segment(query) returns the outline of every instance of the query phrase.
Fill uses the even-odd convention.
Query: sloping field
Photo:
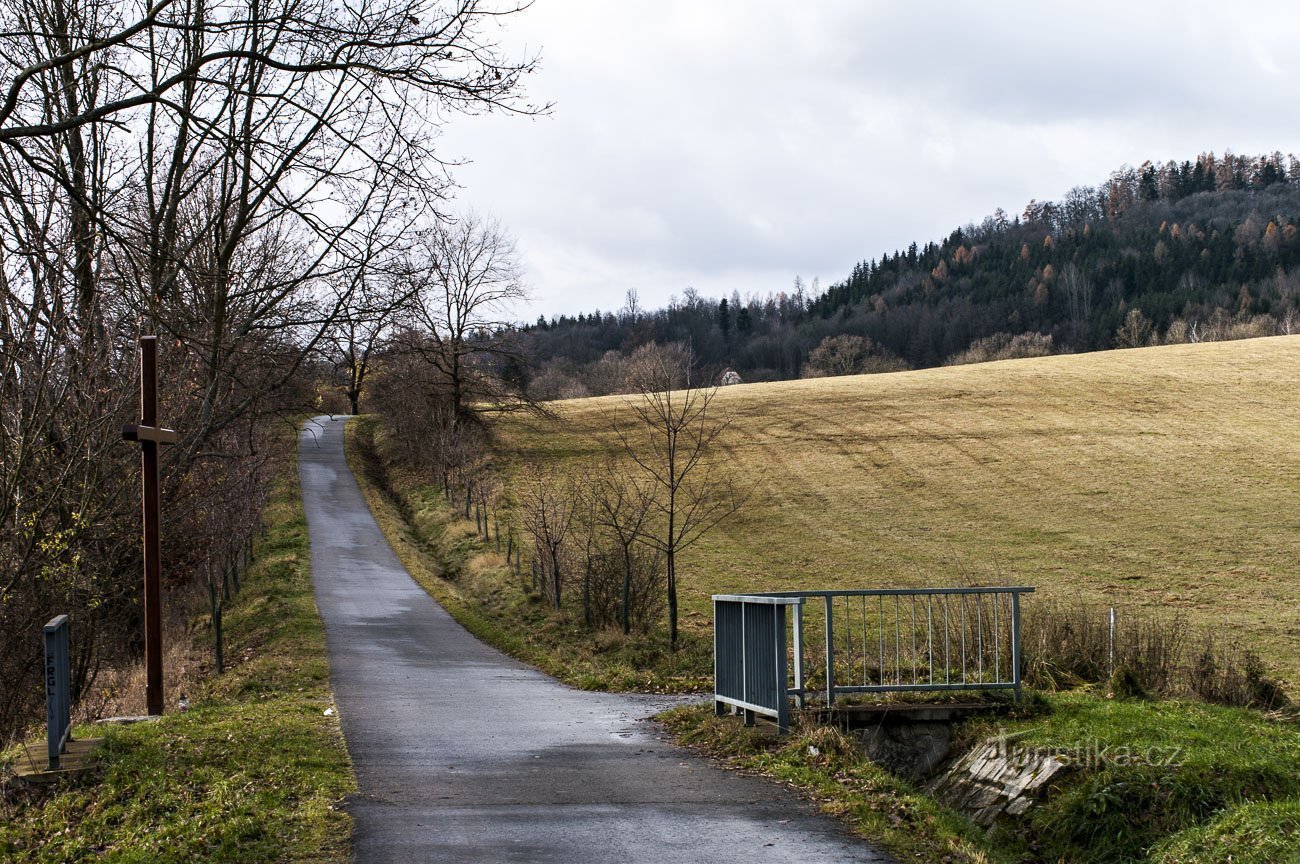
[[[721,445],[736,474],[758,485],[744,509],[684,555],[681,565],[686,626],[707,628],[709,594],[744,590],[1017,583],[1037,586],[1043,595],[1112,601],[1121,608],[1163,607],[1241,634],[1294,683],[1300,676],[1300,336],[1151,348],[897,373],[730,387],[716,401],[734,420]],[[618,448],[610,427],[631,396],[554,403],[562,423],[515,419],[502,430],[505,449],[516,461],[598,462]]]

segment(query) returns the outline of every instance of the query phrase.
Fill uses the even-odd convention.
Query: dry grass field
[[[1151,348],[886,374],[729,387],[718,393],[717,404],[733,418],[720,452],[739,477],[758,484],[743,510],[686,553],[681,562],[684,626],[702,631],[709,626],[709,594],[758,589],[1026,584],[1039,587],[1040,596],[1113,601],[1117,607],[1180,610],[1193,622],[1240,634],[1294,685],[1300,674],[1300,336]],[[553,403],[560,422],[517,418],[502,428],[502,448],[511,462],[598,463],[617,449],[610,419],[627,411],[628,396]]]

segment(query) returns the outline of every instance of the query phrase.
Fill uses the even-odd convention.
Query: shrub
[[[630,547],[626,556],[621,545],[609,539],[603,539],[592,553],[589,578],[591,622],[595,628],[617,627],[621,625],[624,581],[628,579],[628,600],[629,618],[632,629],[641,632],[648,632],[663,614],[666,589],[666,574],[663,555],[639,544]]]
[[[944,365],[961,365],[1012,359],[1019,359],[1051,355],[1054,351],[1053,336],[1046,334],[1030,331],[1018,334],[1013,334],[1002,332],[975,341],[964,351],[954,355],[946,361]]]

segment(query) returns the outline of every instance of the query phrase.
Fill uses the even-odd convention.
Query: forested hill
[[[624,309],[539,321],[526,331],[537,366],[530,390],[540,399],[617,391],[628,355],[678,341],[690,345],[697,362],[711,372],[730,366],[748,381],[905,368],[1015,356],[1300,332],[1300,161],[1277,153],[1262,157],[1204,154],[1193,160],[1121,168],[1100,186],[1072,188],[1059,202],[1032,202],[1015,218],[999,210],[981,223],[954,230],[946,239],[864,260],[843,280],[823,291],[808,290],[797,277],[790,293],[709,298],[690,290],[669,308],[648,312],[637,308],[633,294]]]

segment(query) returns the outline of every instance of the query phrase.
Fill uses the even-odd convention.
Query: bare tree
[[[1088,347],[1083,342],[1087,341],[1088,323],[1091,317],[1094,289],[1093,283],[1086,276],[1074,263],[1070,262],[1063,269],[1060,275],[1060,282],[1066,294],[1074,337],[1081,347]]]
[[[537,548],[545,557],[544,591],[556,609],[561,608],[564,573],[562,549],[571,534],[579,506],[577,492],[571,481],[548,472],[534,472],[523,479],[520,495],[523,527],[533,538]]]
[[[714,446],[731,421],[713,405],[719,388],[691,386],[689,361],[683,369],[668,368],[667,360],[661,360],[661,367],[640,381],[639,398],[628,404],[635,419],[630,425],[614,421],[614,429],[627,455],[640,472],[646,487],[654,492],[653,506],[661,521],[656,530],[643,534],[643,542],[663,553],[666,560],[670,642],[675,650],[678,637],[678,605],[677,556],[742,505],[744,495],[738,494],[728,474],[715,461]],[[686,387],[679,390],[657,389],[657,382],[674,381],[680,375],[686,376]]]
[[[1152,325],[1139,308],[1132,308],[1128,312],[1124,322],[1116,331],[1115,340],[1116,346],[1120,348],[1133,348],[1142,347],[1150,344],[1152,333]]]
[[[413,252],[412,276],[416,284],[412,309],[413,339],[405,346],[421,355],[447,383],[454,412],[458,418],[491,410],[507,410],[528,404],[518,381],[510,381],[509,366],[520,364],[523,352],[510,319],[515,304],[525,299],[514,241],[495,220],[486,220],[471,212],[450,225],[441,224],[422,232]]]
[[[593,528],[603,529],[617,548],[621,573],[620,625],[624,634],[630,633],[632,620],[632,591],[638,563],[634,547],[648,542],[647,531],[655,503],[653,491],[635,478],[626,477],[616,465],[611,465],[603,477],[589,486]]]
[[[863,336],[852,334],[840,334],[825,337],[810,353],[803,372],[804,378],[849,375],[854,375],[865,371],[873,346],[871,340]]]
[[[376,354],[383,346],[395,324],[406,311],[415,292],[399,261],[388,256],[382,241],[372,236],[357,265],[347,270],[337,284],[335,295],[345,302],[338,302],[339,311],[327,332],[328,358],[344,376],[344,390],[352,415],[360,414],[360,400]]]

